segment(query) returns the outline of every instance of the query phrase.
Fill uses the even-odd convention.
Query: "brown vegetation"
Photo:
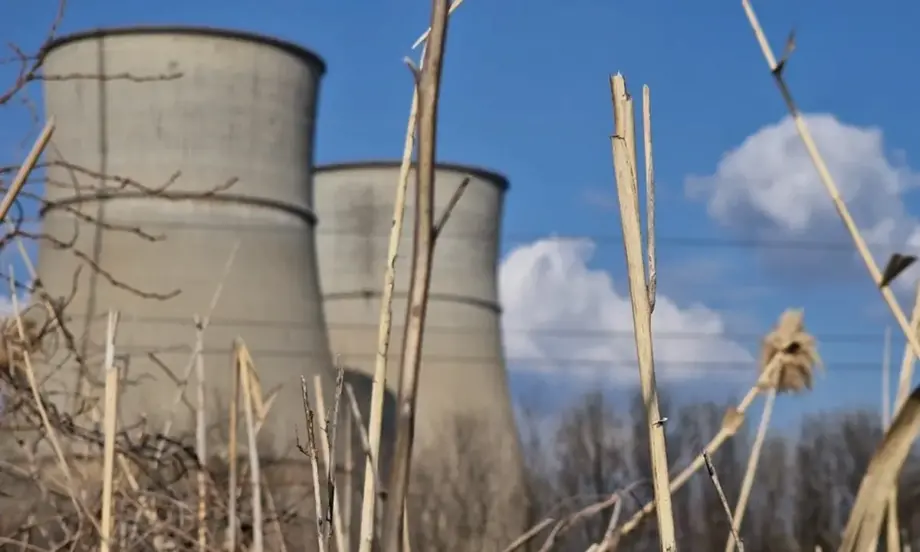
[[[0,216],[8,225],[0,247],[17,249],[28,272],[24,281],[0,266],[14,299],[25,290],[32,299],[0,326],[0,375],[4,395],[0,471],[0,546],[20,550],[325,550],[370,552],[375,542],[386,552],[556,550],[588,551],[744,548],[748,551],[863,550],[877,541],[887,506],[892,504],[887,542],[920,546],[919,471],[904,468],[920,427],[920,393],[899,389],[898,411],[888,429],[865,411],[839,412],[806,418],[798,438],[766,435],[776,394],[810,390],[818,358],[815,340],[805,331],[801,312],[788,310],[765,340],[756,383],[737,405],[671,404],[655,383],[652,336],[655,297],[654,196],[648,88],[644,94],[647,242],[643,245],[638,208],[638,158],[631,100],[622,77],[612,79],[617,127],[613,143],[642,386],[628,410],[616,409],[600,394],[588,395],[568,409],[554,427],[536,424],[526,426],[527,480],[517,488],[495,490],[495,467],[483,464],[482,447],[496,448],[481,420],[459,420],[444,432],[444,447],[414,460],[413,427],[432,248],[447,215],[431,213],[438,93],[449,11],[444,0],[435,0],[425,66],[413,69],[417,91],[410,120],[404,168],[410,164],[418,115],[417,223],[410,332],[405,345],[393,459],[380,459],[383,390],[390,322],[389,301],[384,299],[380,336],[381,351],[371,404],[363,412],[340,372],[331,404],[302,380],[304,419],[300,460],[262,454],[262,428],[271,413],[272,396],[260,388],[257,363],[241,340],[233,345],[233,396],[225,418],[205,420],[203,370],[174,379],[181,397],[191,381],[197,381],[196,434],[170,437],[169,424],[159,433],[146,424],[121,428],[115,413],[124,380],[117,355],[118,313],[110,313],[103,358],[88,357],[68,328],[67,298],[50,297],[38,278],[22,243],[27,240],[72,253],[87,269],[117,287],[153,301],[171,296],[133,287],[97,264],[71,240],[30,229],[19,202],[30,201],[39,213],[53,206],[25,186],[33,168],[54,166],[74,175],[92,172],[59,160],[37,163],[55,128],[48,120],[25,163],[0,169],[0,175],[15,174],[0,205]],[[54,79],[173,79],[182,75],[43,75],[40,56],[14,50],[23,70],[0,99],[0,106],[22,96],[29,82]],[[803,124],[799,121],[802,136],[876,283],[882,279]],[[57,367],[44,365],[62,357],[82,372],[89,387],[62,398],[47,388],[41,374]],[[108,194],[166,196],[171,183],[138,183],[125,176],[93,174]],[[405,177],[400,184],[384,297],[390,297],[406,190]],[[760,393],[767,396],[761,427],[749,446],[745,411]],[[886,285],[880,289],[917,356],[920,341]],[[151,241],[159,239],[138,228],[111,225],[80,212],[70,211],[78,221]],[[769,66],[793,114],[798,115],[772,53],[762,40]],[[201,359],[203,316],[189,370]],[[48,32],[51,40],[63,14],[63,3]],[[908,354],[901,374],[912,374],[913,357]],[[531,519],[534,528],[521,535],[521,518]],[[758,36],[763,37],[751,8],[744,3]],[[46,186],[81,186],[73,182],[47,181]],[[203,194],[217,193],[233,185],[228,181]],[[705,463],[709,477],[697,475]]]

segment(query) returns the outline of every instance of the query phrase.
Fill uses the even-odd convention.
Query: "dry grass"
[[[419,467],[413,465],[413,422],[432,249],[450,209],[438,220],[431,208],[439,84],[448,16],[462,1],[433,0],[431,28],[415,44],[426,43],[416,82],[384,279],[377,358],[368,427],[364,425],[352,390],[343,384],[340,368],[334,403],[326,407],[317,381],[312,397],[306,380],[301,381],[306,434],[301,450],[307,459],[292,468],[259,453],[258,435],[271,409],[271,398],[262,396],[257,366],[241,339],[233,345],[235,390],[226,421],[228,442],[216,447],[206,441],[205,427],[225,421],[205,419],[205,378],[201,351],[208,315],[197,321],[197,344],[185,374],[197,372],[196,435],[170,438],[170,421],[160,434],[137,428],[119,428],[117,413],[121,376],[117,360],[117,313],[110,313],[104,365],[105,396],[102,405],[83,399],[83,411],[64,413],[43,389],[34,369],[48,337],[65,332],[57,307],[45,298],[0,324],[0,374],[7,396],[3,422],[7,426],[9,458],[0,463],[1,489],[14,497],[3,509],[0,544],[25,550],[252,550],[285,550],[291,542],[300,548],[348,552],[351,542],[351,469],[342,486],[337,462],[339,402],[343,392],[348,402],[346,433],[357,430],[366,466],[357,551],[370,552],[376,540],[386,552],[409,552],[409,481]],[[642,90],[646,189],[646,241],[643,245],[639,208],[637,146],[632,100],[620,75],[611,79],[616,131],[612,144],[649,441],[655,497],[623,523],[619,523],[628,489],[616,490],[569,515],[545,519],[503,548],[510,552],[534,543],[546,531],[540,550],[550,552],[563,534],[587,518],[611,511],[602,536],[587,551],[610,552],[658,505],[658,539],[662,552],[676,552],[678,545],[670,498],[705,464],[732,527],[725,550],[743,549],[743,521],[776,395],[810,391],[820,359],[814,337],[805,330],[802,311],[787,310],[763,341],[756,382],[737,406],[727,411],[720,429],[688,467],[671,477],[654,373],[652,329],[656,282],[654,188],[649,89]],[[892,507],[897,476],[920,429],[920,390],[909,395],[914,359],[920,351],[920,292],[910,325],[887,285],[882,293],[907,339],[894,417],[865,474],[843,538],[842,552],[864,551],[877,540],[885,510]],[[383,487],[378,463],[395,268],[417,122],[419,129],[415,247],[410,328],[403,360],[396,453],[388,494]],[[752,402],[763,393],[767,399],[733,513],[709,457],[738,431]],[[743,4],[804,143],[876,283],[881,277],[793,101],[748,1]],[[0,205],[0,217],[4,219],[55,128],[49,120]],[[436,508],[424,511],[434,526],[460,522],[458,516]],[[308,506],[291,489],[304,480],[313,500]],[[353,461],[352,438],[345,438],[346,456]],[[227,450],[225,455],[208,453],[216,448]],[[175,405],[186,390],[178,388]]]

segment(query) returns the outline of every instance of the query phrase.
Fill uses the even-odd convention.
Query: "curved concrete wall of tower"
[[[65,243],[75,239],[74,248],[92,262],[81,261],[73,252],[42,244],[38,265],[41,279],[54,296],[69,296],[79,266],[76,293],[66,311],[81,351],[90,358],[89,369],[98,369],[107,310],[116,308],[122,315],[116,351],[130,356],[120,407],[123,424],[146,417],[151,431],[159,431],[165,417],[176,416],[173,435],[193,429],[194,417],[185,400],[175,404],[176,383],[148,357],[153,352],[181,379],[195,341],[194,315],[205,316],[232,251],[237,252],[206,331],[205,359],[211,418],[226,420],[232,385],[229,355],[234,337],[241,336],[252,352],[265,395],[278,393],[261,436],[275,454],[295,454],[293,420],[302,419],[299,376],[333,373],[316,273],[311,181],[317,93],[325,67],[321,59],[298,46],[255,35],[201,28],[129,28],[88,32],[60,38],[45,52],[45,95],[47,114],[56,118],[57,128],[49,153],[46,194],[52,205],[44,214],[44,232]],[[62,370],[53,384],[72,394],[78,383],[77,369]],[[188,403],[195,404],[194,382],[186,392]]]
[[[501,463],[502,485],[517,484],[521,468],[520,448],[506,376],[501,336],[497,284],[497,263],[503,201],[508,183],[504,177],[478,168],[441,164],[436,171],[435,216],[439,216],[462,181],[469,176],[470,182],[438,239],[435,250],[418,398],[416,440],[420,458],[430,451],[444,451],[446,442],[474,422],[476,437],[484,440],[468,459],[485,465]],[[331,346],[345,366],[367,379],[373,375],[381,292],[400,162],[366,162],[318,167],[314,176],[315,205],[321,222],[316,235],[321,287]],[[410,178],[405,224],[397,265],[392,334],[388,367],[388,387],[395,397],[404,331],[412,249],[412,231],[414,224],[414,172]]]

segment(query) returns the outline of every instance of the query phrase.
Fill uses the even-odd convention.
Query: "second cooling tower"
[[[520,461],[516,429],[503,358],[496,272],[503,201],[508,183],[503,176],[476,168],[442,164],[437,167],[435,187],[435,217],[442,213],[465,178],[471,180],[436,241],[418,396],[417,449],[436,448],[458,434],[458,428],[475,422],[477,433],[508,455],[504,460],[515,466]],[[314,178],[315,203],[321,222],[317,236],[321,286],[332,349],[345,365],[370,381],[374,371],[380,302],[396,190],[400,169],[399,162],[368,162],[318,167]],[[396,395],[406,312],[411,261],[415,179],[413,171],[410,175],[405,224],[397,265],[387,387]]]
[[[296,420],[303,418],[300,396],[300,375],[330,374],[331,362],[317,282],[311,183],[317,92],[325,64],[301,47],[256,35],[198,28],[131,28],[89,32],[57,39],[44,54],[46,108],[58,124],[48,156],[46,199],[52,204],[44,217],[44,231],[58,242],[41,244],[38,263],[41,280],[54,296],[74,296],[66,310],[80,353],[93,359],[85,367],[98,371],[107,310],[114,309],[122,314],[116,353],[128,356],[120,406],[123,424],[146,420],[150,431],[160,431],[165,418],[176,417],[173,435],[193,430],[194,384],[186,391],[184,400],[175,401],[178,380],[182,380],[195,339],[194,316],[211,316],[204,343],[209,409],[225,420],[233,385],[230,355],[233,338],[242,337],[252,352],[264,394],[278,393],[262,435],[278,454],[292,452]],[[59,392],[73,393],[77,387],[75,369],[58,375]],[[89,373],[84,379],[98,382],[100,373]],[[235,257],[226,277],[222,275],[235,250]]]

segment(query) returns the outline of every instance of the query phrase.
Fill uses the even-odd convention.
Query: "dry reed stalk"
[[[763,410],[755,439],[752,446],[733,516],[732,527],[733,533],[739,535],[755,478],[760,456],[765,440],[766,435],[772,415],[777,393],[776,388],[770,388],[765,398]],[[734,552],[736,539],[730,536],[726,544],[725,552]]]
[[[360,529],[359,552],[372,552],[376,525],[376,501],[380,488],[374,476],[379,471],[374,461],[379,456],[386,385],[387,364],[392,323],[392,308],[396,263],[402,231],[412,152],[414,148],[418,103],[418,90],[414,87],[394,205],[394,212],[388,244],[387,263],[384,275],[384,282],[381,300],[377,347],[371,396],[368,432],[369,436],[369,446],[364,477]]]
[[[755,383],[748,391],[735,408],[727,410],[720,429],[704,448],[706,454],[712,454],[734,435],[744,422],[745,413],[759,394],[772,389],[782,392],[799,392],[811,388],[813,381],[813,370],[821,365],[813,337],[804,330],[802,311],[788,310],[781,315],[775,328],[765,337],[759,364],[760,375]],[[696,456],[692,462],[673,478],[670,489],[672,494],[680,489],[705,463],[702,456]],[[621,537],[636,529],[643,518],[655,509],[655,500],[647,503],[619,528],[618,533]]]
[[[5,220],[8,213],[36,165],[45,148],[46,148],[53,134],[55,127],[55,122],[54,117],[49,117],[46,122],[41,132],[33,144],[25,159],[19,168],[11,184],[3,198],[0,202],[0,220]]]
[[[262,513],[261,473],[253,410],[252,378],[250,374],[251,366],[251,357],[246,346],[241,339],[237,338],[236,349],[238,370],[237,374],[240,379],[243,396],[243,408],[248,440],[248,448],[252,493],[252,521],[253,543],[250,552],[264,552],[263,518]]]
[[[875,550],[887,504],[896,485],[901,469],[920,430],[920,386],[913,392],[895,416],[882,441],[875,451],[859,487],[843,536],[838,552],[863,552],[867,550]]]
[[[421,72],[412,67],[419,103],[415,215],[412,267],[409,292],[409,304],[403,350],[396,418],[396,434],[386,513],[385,511],[382,549],[386,552],[399,552],[402,547],[402,532],[411,467],[415,418],[415,410],[432,265],[434,218],[433,214],[438,110],[440,86],[448,21],[446,0],[432,0],[431,29]]]
[[[716,491],[729,522],[729,528],[730,538],[736,545],[739,552],[744,552],[743,543],[736,529],[736,524],[733,519],[731,510],[718,477],[717,471],[708,453],[704,451],[701,454],[705,463],[709,477]]]
[[[306,378],[301,376],[302,402],[305,416],[307,443],[307,450],[298,444],[300,451],[309,458],[313,485],[318,548],[318,552],[326,552],[326,532],[324,520],[319,472],[317,461],[317,452],[314,429],[314,412],[310,405],[309,396]]]
[[[237,499],[238,473],[238,419],[241,378],[238,355],[234,354],[232,359],[233,389],[230,403],[228,437],[228,454],[227,458],[228,466],[228,519],[224,547],[229,552],[237,550],[237,516],[238,512]]]
[[[346,552],[345,541],[342,524],[342,517],[338,501],[334,501],[335,495],[335,464],[333,443],[335,438],[330,436],[329,425],[335,423],[333,416],[337,416],[337,405],[334,409],[336,414],[328,412],[325,406],[322,390],[321,376],[317,374],[314,378],[314,391],[318,412],[325,416],[325,427],[321,428],[324,436],[320,441],[324,464],[326,468],[327,486],[327,511],[332,511],[332,519],[326,519],[327,523],[331,522],[335,534],[336,548],[338,552]],[[341,390],[340,383],[343,379],[339,376],[336,389]],[[343,373],[340,366],[339,373]]]
[[[365,427],[352,385],[347,382],[344,387],[349,403],[350,411],[355,423],[354,426],[357,427],[363,454],[368,461],[376,466],[376,463],[372,456],[370,440],[368,433]],[[371,475],[374,479],[375,488],[382,492],[383,487],[376,469]]]
[[[889,427],[891,418],[891,385],[890,381],[891,357],[891,328],[886,325],[884,341],[882,365],[882,406],[881,419],[882,427],[885,431]],[[886,527],[886,546],[888,550],[900,550],[899,524],[896,499],[897,495],[897,486],[887,504]]]
[[[901,409],[909,396],[912,383],[916,357],[908,343],[904,350],[899,376],[898,386],[892,415]],[[898,503],[898,490],[896,485],[888,502],[888,517],[890,526],[899,527],[897,503]],[[916,292],[915,301],[911,316],[911,325],[915,333],[920,333],[920,283],[918,283]],[[887,542],[889,547],[895,542],[893,538]]]
[[[915,355],[920,355],[920,338],[911,327],[892,290],[886,285],[882,285],[882,274],[852,217],[827,166],[814,141],[809,129],[793,99],[790,91],[783,77],[784,64],[777,64],[775,57],[749,0],[741,0],[750,24],[779,90],[786,104],[799,135],[816,170],[842,221],[850,234],[854,244],[867,269],[911,347]]]
[[[418,83],[414,82],[410,111],[408,118],[395,200],[392,224],[388,244],[388,251],[381,302],[378,337],[368,426],[369,444],[363,487],[359,548],[359,552],[372,552],[376,523],[376,500],[379,493],[379,475],[377,467],[373,462],[379,456],[386,385],[387,361],[392,321],[393,292],[395,283],[395,268],[402,231],[412,153],[415,143],[419,105]],[[425,42],[420,58],[419,69],[423,69],[428,48],[427,40],[433,27],[429,27],[413,45],[413,49]],[[461,4],[463,0],[454,0],[447,12],[448,17]]]
[[[428,38],[432,30],[430,26],[429,26],[412,45],[411,49],[414,50],[420,45],[425,42]],[[450,5],[448,9],[447,15],[449,16],[462,4],[464,0],[453,0]]]
[[[111,536],[113,521],[113,483],[115,456],[115,443],[117,434],[118,416],[118,391],[119,378],[118,371],[115,361],[115,341],[119,317],[117,311],[109,311],[108,315],[104,359],[104,427],[103,481],[101,523],[101,535],[100,552],[109,552],[111,545]]]
[[[207,505],[208,501],[207,480],[205,469],[207,462],[207,431],[205,385],[206,377],[202,352],[204,348],[204,331],[203,322],[196,314],[195,318],[196,338],[195,349],[198,353],[195,360],[196,371],[196,454],[198,463],[197,478],[198,506],[198,520],[197,539],[200,552],[205,552],[207,548]]]
[[[624,245],[628,271],[635,337],[643,399],[645,404],[648,427],[654,492],[657,509],[660,549],[664,552],[677,551],[674,521],[671,503],[664,423],[661,418],[655,377],[651,325],[650,289],[646,277],[642,251],[642,238],[638,202],[635,142],[631,104],[624,77],[618,74],[611,77],[611,90],[614,110],[615,134],[612,140],[613,155]]]
[[[617,535],[616,530],[622,511],[623,500],[618,500],[614,506],[614,510],[611,515],[602,541],[589,548],[588,552],[610,552],[614,550],[617,545]]]
[[[890,326],[886,326],[884,335],[882,359],[882,375],[881,422],[883,429],[887,429],[891,418],[891,388],[890,375],[891,365],[891,330]]]
[[[352,518],[353,514],[354,473],[355,465],[354,459],[353,434],[354,418],[350,409],[344,412],[344,441],[345,445],[344,458],[344,476],[341,507],[343,522],[343,546],[346,551],[351,551]]]
[[[647,265],[647,282],[649,307],[650,313],[654,311],[656,301],[657,281],[656,257],[655,222],[655,182],[653,156],[650,98],[650,87],[643,85],[643,131],[645,160],[646,206],[646,223]]]

